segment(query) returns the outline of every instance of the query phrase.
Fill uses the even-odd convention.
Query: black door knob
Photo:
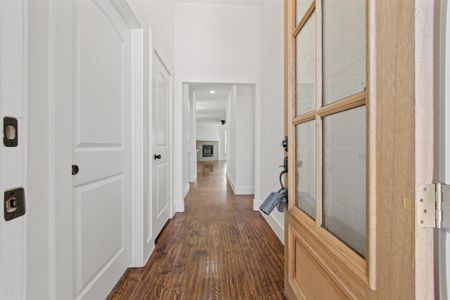
[[[162,156],[159,154],[158,155],[154,154],[154,160],[161,159]]]
[[[77,175],[79,172],[79,167],[76,165],[72,165],[72,175]]]

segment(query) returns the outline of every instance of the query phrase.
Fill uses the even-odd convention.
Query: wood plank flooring
[[[259,212],[252,211],[252,196],[235,196],[225,178],[226,163],[217,162],[199,162],[197,183],[191,185],[191,190],[186,199],[186,209],[184,213],[178,213],[165,227],[159,237],[153,254],[144,268],[128,270],[109,297],[109,299],[268,299],[284,299],[283,292],[284,261],[283,246]]]

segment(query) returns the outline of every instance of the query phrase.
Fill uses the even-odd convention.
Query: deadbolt
[[[79,172],[79,167],[76,165],[72,165],[72,175],[77,175]]]
[[[17,189],[8,190],[4,192],[4,217],[6,221],[9,221],[24,215],[25,213],[25,194],[23,188],[15,188]]]
[[[10,197],[12,198],[7,199],[5,205],[6,205],[5,210],[6,208],[6,212],[11,213],[17,210],[17,199],[14,197]]]

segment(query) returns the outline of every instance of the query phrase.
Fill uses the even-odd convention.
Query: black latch
[[[15,188],[17,189],[8,190],[4,192],[4,220],[9,221],[24,215],[25,213],[25,193],[23,188]]]

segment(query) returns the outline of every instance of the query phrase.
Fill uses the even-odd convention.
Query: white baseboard
[[[227,174],[226,173],[226,177],[235,195],[253,195],[254,193],[254,187],[252,186],[237,186],[230,176]]]
[[[174,212],[183,212],[185,211],[185,207],[184,200],[180,200],[182,201],[175,201],[174,206]]]
[[[253,195],[254,193],[254,187],[252,186],[236,186],[234,192],[237,195]]]
[[[284,244],[284,225],[279,222],[272,214],[268,216],[263,213],[261,213],[265,219],[282,243]],[[253,210],[258,211],[259,211],[259,207],[261,204],[261,202],[254,198],[253,203]]]
[[[154,239],[152,239],[150,249],[147,254],[146,252],[144,255],[145,255],[144,260],[144,265],[142,267],[146,265],[152,254],[155,248],[155,244]]]
[[[227,172],[226,175],[227,180],[229,183],[233,191],[234,193],[235,191],[235,184],[233,180],[231,178]]]
[[[192,176],[191,174],[190,179],[189,181],[192,183],[197,181],[197,174],[193,175]]]
[[[259,211],[259,208],[261,204],[259,200],[258,202],[258,200],[254,198],[253,201],[253,210],[258,211]]]
[[[186,197],[189,192],[190,188],[190,184],[188,183],[187,183],[184,188],[183,193],[183,199]]]
[[[281,223],[272,216],[274,215],[270,215],[268,216],[262,213],[261,213],[265,219],[277,236],[282,243],[284,244],[284,225],[280,224]]]

